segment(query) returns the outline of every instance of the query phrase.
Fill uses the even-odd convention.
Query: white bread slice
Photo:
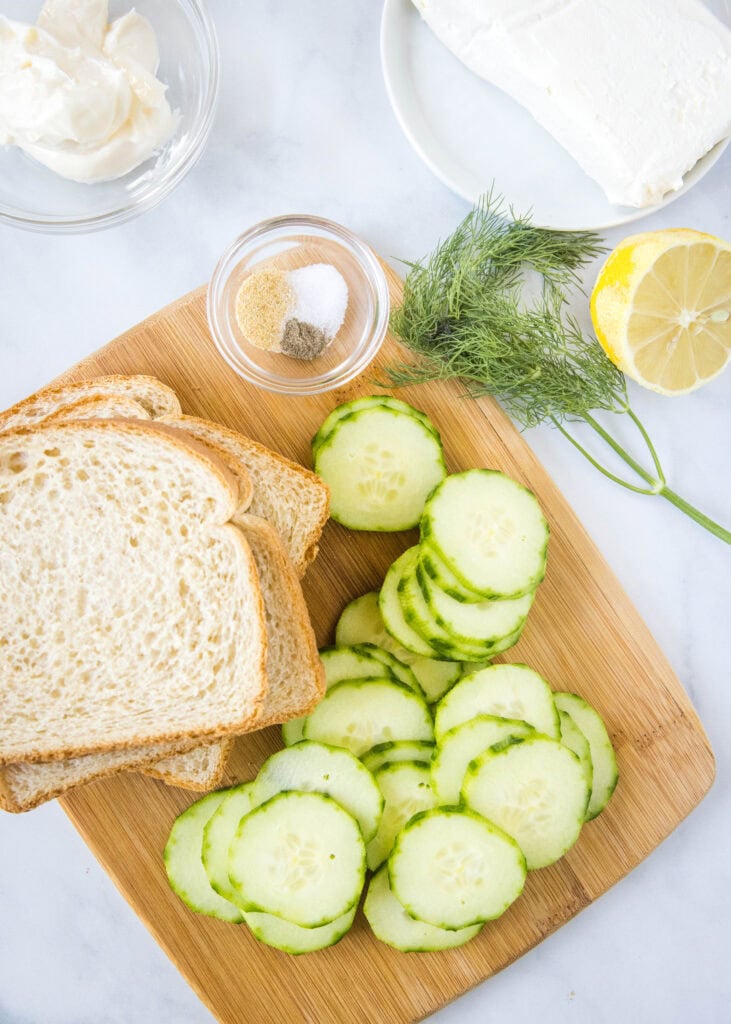
[[[266,520],[250,515],[241,515],[233,519],[245,535],[255,558],[263,595],[268,638],[267,663],[267,694],[254,727],[258,729],[309,714],[325,693],[324,673],[307,609],[298,579],[276,530]],[[220,741],[215,745],[168,758],[145,768],[144,773],[178,787],[201,790],[213,789],[221,780],[230,750],[230,743]]]
[[[298,578],[274,529],[262,519],[247,515],[234,518],[246,535],[255,558],[263,595],[268,636],[267,665],[268,688],[260,713],[250,728],[257,729],[309,713],[324,694],[324,675]],[[199,746],[187,752],[179,746],[157,745],[45,763],[8,765],[0,770],[0,808],[14,812],[26,811],[75,787],[123,770],[140,770],[171,785],[205,792],[220,784],[233,743],[231,736],[207,746]]]
[[[190,737],[218,736],[246,729],[255,719],[264,696],[266,643],[262,604],[253,558],[241,532],[229,523],[239,499],[232,477],[215,457],[164,427],[121,421],[78,422],[0,435],[0,643],[5,647],[0,684],[0,763],[52,759]],[[54,545],[48,545],[48,523],[54,523]]]
[[[178,416],[182,412],[176,393],[156,378],[142,375],[112,375],[58,385],[50,385],[0,413],[0,432],[29,426],[42,420],[63,406],[75,403],[84,398],[101,396],[113,399],[119,396],[127,397],[140,404],[150,418],[156,419],[163,416]]]
[[[300,578],[317,555],[319,539],[329,514],[329,488],[317,475],[237,432],[215,423],[195,417],[185,415],[177,417],[165,417],[163,422],[173,427],[183,429],[197,439],[210,441],[226,449],[244,464],[252,479],[253,495],[249,512],[270,522],[281,538],[291,561]]]
[[[153,418],[142,405],[135,399],[126,395],[104,395],[100,394],[84,397],[60,406],[52,411],[39,422],[46,426],[55,423],[83,420],[119,418],[148,421]]]

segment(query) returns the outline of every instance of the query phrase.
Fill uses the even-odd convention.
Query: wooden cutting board
[[[528,485],[537,495],[550,522],[549,568],[520,643],[502,660],[525,661],[547,677],[555,688],[577,691],[595,705],[605,719],[618,754],[621,782],[605,814],[584,829],[577,845],[558,864],[530,875],[523,895],[499,921],[487,925],[477,939],[461,949],[440,953],[403,955],[375,941],[360,913],[350,934],[332,949],[296,958],[259,945],[247,930],[190,913],[168,889],[161,856],[173,818],[196,797],[139,775],[122,775],[73,792],[60,803],[121,892],[214,1015],[224,1024],[394,1024],[421,1019],[514,961],[611,887],[652,851],[700,801],[714,779],[714,756],[689,699],[643,622],[570,508],[517,431],[493,402],[463,400],[457,384],[438,384],[400,392],[400,396],[426,410],[442,433],[450,471],[477,466],[497,467]],[[370,373],[342,392],[296,400],[259,391],[240,380],[217,354],[206,325],[204,290],[198,290],[128,332],[66,374],[65,380],[112,373],[152,373],[176,389],[186,412],[216,419],[309,466],[309,439],[337,402],[374,391]],[[335,620],[348,600],[379,585],[390,562],[415,540],[412,535],[353,534],[330,522],[322,539],[320,555],[303,584],[320,645],[332,642]],[[226,784],[252,778],[266,756],[281,746],[277,728],[238,741]],[[375,367],[400,355],[396,341],[388,338]],[[389,270],[391,294],[397,302],[401,283]]]

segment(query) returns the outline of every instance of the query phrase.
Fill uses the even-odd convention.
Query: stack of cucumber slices
[[[414,657],[446,662],[483,662],[514,645],[520,637],[537,588],[545,574],[549,528],[535,496],[520,484],[496,470],[476,469],[447,476],[439,433],[425,414],[392,397],[374,396],[339,405],[327,418],[312,441],[314,467],[331,488],[331,516],[350,529],[390,531],[420,526],[420,543],[405,552],[390,566],[377,602],[389,638]],[[349,635],[337,642],[367,641],[373,637]]]
[[[283,725],[285,749],[268,758],[254,781],[209,795],[191,806],[174,823],[164,856],[171,887],[194,911],[248,926],[259,941],[294,954],[317,951],[335,943],[351,928],[365,885],[364,914],[377,938],[402,952],[440,950],[462,945],[505,911],[522,892],[527,871],[552,865],[575,844],[583,825],[604,810],[618,779],[612,742],[598,713],[574,693],[554,693],[542,677],[526,665],[489,664],[492,657],[517,643],[546,567],[548,526],[533,493],[500,472],[479,468],[447,477],[439,434],[424,414],[393,398],[371,396],[336,407],[313,440],[315,467],[331,487],[333,518],[352,529],[391,531],[420,526],[420,542],[394,561],[379,592],[366,593],[346,606],[336,626],[336,646],[320,651],[328,689],[310,716]]]
[[[399,644],[417,655],[461,662],[483,662],[515,645],[521,636],[537,587],[545,575],[548,525],[532,492],[498,471],[477,469],[446,477],[428,497],[420,522],[421,542],[400,555],[388,571],[378,601],[386,630]]]
[[[175,821],[164,854],[170,885],[191,909],[233,923],[245,923],[260,941],[295,955],[334,945],[351,927],[370,870],[363,912],[377,938],[401,951],[430,951],[458,947],[477,935],[484,923],[501,915],[522,892],[527,871],[554,863],[576,842],[583,824],[601,812],[617,783],[617,767],[611,743],[599,714],[577,695],[553,692],[544,679],[526,665],[491,665],[468,673],[431,709],[411,669],[374,644],[332,647],[321,652],[330,688],[310,717],[285,727],[291,745],[268,758],[254,781],[208,795],[191,806]]]

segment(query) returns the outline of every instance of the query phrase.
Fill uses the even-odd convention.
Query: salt
[[[348,302],[348,289],[345,280],[336,268],[329,264],[317,263],[289,272],[288,281],[294,295],[294,301],[289,312],[289,317],[319,329],[330,339],[335,337],[344,320]]]

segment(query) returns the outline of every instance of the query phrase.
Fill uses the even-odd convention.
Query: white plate
[[[391,104],[404,134],[423,161],[448,187],[472,203],[492,185],[518,213],[532,212],[534,223],[558,229],[602,229],[637,220],[668,204],[695,185],[717,161],[730,140],[719,142],[685,177],[682,189],[669,194],[659,205],[640,209],[611,205],[600,188],[530,114],[507,95],[468,70],[433,34],[409,0],[385,0],[381,28],[381,55],[384,78]],[[731,24],[730,0],[717,0],[708,4],[721,19]]]

